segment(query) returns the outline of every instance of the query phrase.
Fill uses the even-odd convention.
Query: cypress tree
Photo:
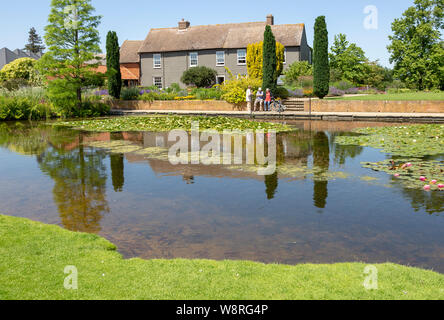
[[[120,51],[117,34],[113,31],[109,31],[107,35],[106,45],[107,55],[107,66],[108,88],[109,94],[118,100],[120,97],[122,83],[120,67]]]
[[[276,50],[276,41],[271,28],[268,24],[265,29],[264,35],[263,50],[263,88],[264,90],[268,88],[275,94],[277,85],[277,74],[276,69],[277,65]]]
[[[314,67],[313,71],[314,79],[314,94],[321,99],[322,99],[328,94],[329,90],[330,74],[330,70],[328,56],[328,33],[326,24],[325,20],[325,16],[321,16],[316,19],[314,30],[314,55],[313,59]]]

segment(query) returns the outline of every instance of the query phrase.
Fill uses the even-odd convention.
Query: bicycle
[[[282,104],[281,100],[279,99],[275,100],[274,98],[271,105],[271,110],[276,112],[281,113],[286,111],[286,106]]]

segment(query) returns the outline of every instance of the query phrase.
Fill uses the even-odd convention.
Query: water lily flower
[[[427,180],[426,177],[422,176],[420,177],[420,181],[426,181]]]
[[[399,177],[401,175],[397,173],[393,175],[396,177]]]
[[[412,167],[412,163],[407,163],[407,167]]]
[[[425,185],[424,188],[425,191],[427,191],[431,190],[431,186],[429,185]]]
[[[438,187],[440,189],[444,189],[444,184],[439,184]]]
[[[437,182],[437,180],[433,180],[432,179],[431,184],[436,184]]]

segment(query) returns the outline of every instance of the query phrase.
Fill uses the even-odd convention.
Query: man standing
[[[247,109],[251,114],[252,110],[252,93],[251,86],[249,86],[246,92],[246,99],[247,105]]]

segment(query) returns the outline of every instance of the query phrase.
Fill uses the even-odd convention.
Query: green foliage
[[[362,48],[358,47],[356,44],[348,42],[345,34],[337,34],[334,39],[334,43],[331,48],[331,52],[329,56],[330,60],[330,67],[335,70],[339,71],[339,75],[340,79],[349,81],[355,84],[364,84],[369,70],[367,63],[367,58],[365,57],[365,53]]]
[[[194,116],[152,116],[150,117],[122,117],[106,119],[101,119],[78,121],[58,122],[53,125],[60,126],[78,128],[89,131],[102,132],[140,131],[149,131],[153,132],[164,131],[168,131],[176,129],[180,129],[190,131],[192,122],[199,121],[199,130],[214,130],[221,132],[224,130],[244,130],[248,129],[257,130],[275,130],[279,132],[293,131],[290,127],[286,125],[278,123],[260,122],[251,120],[220,116],[216,117]]]
[[[191,91],[191,95],[196,97],[196,99],[201,100],[221,100],[223,94],[219,86],[218,87],[208,88],[196,88]]]
[[[44,49],[45,51],[45,46],[44,46],[41,38],[37,33],[36,28],[32,27],[29,32],[28,43],[23,50],[36,54],[43,52]]]
[[[238,105],[245,103],[246,99],[246,91],[250,85],[254,94],[257,90],[262,85],[262,81],[260,79],[243,76],[239,76],[236,78],[232,76],[231,72],[229,72],[230,78],[226,81],[224,83],[221,87],[222,93],[222,99],[230,103]]]
[[[203,66],[196,66],[198,67],[193,67],[185,71],[182,76],[181,80],[184,84],[199,87],[199,88],[206,87],[210,87],[214,85],[216,81],[217,72],[210,68]]]
[[[263,50],[263,79],[262,86],[264,90],[268,88],[271,92],[275,92],[277,84],[278,75],[277,70],[276,45],[276,41],[273,33],[271,28],[268,24],[265,29],[264,35]]]
[[[164,101],[175,100],[175,99],[177,96],[177,94],[173,92],[160,92],[152,91],[154,92],[145,93],[138,98],[138,99],[143,101],[150,102],[157,100]]]
[[[87,64],[87,62],[96,59],[95,54],[100,52],[100,42],[99,33],[97,29],[100,23],[101,17],[93,15],[94,9],[91,4],[91,0],[51,0],[51,12],[48,19],[49,23],[46,27],[45,40],[48,47],[48,51],[39,62],[41,69],[45,75],[51,78],[63,79],[65,89],[72,91],[68,94],[54,89],[55,84],[62,83],[58,81],[51,85],[52,89],[52,98],[57,91],[61,96],[60,100],[69,95],[75,98],[78,110],[82,108],[82,88],[91,83],[91,79],[97,79],[96,64]],[[67,107],[71,108],[71,104]]]
[[[16,98],[6,97],[0,96],[0,120],[25,120],[30,119],[35,120],[44,119],[52,116],[51,108],[47,104],[34,101],[32,99],[24,97],[22,98]]]
[[[250,44],[247,47],[247,62],[248,76],[254,78],[263,79],[263,41],[258,43]],[[282,74],[285,50],[285,47],[280,43],[276,41],[276,70],[277,78]]]
[[[314,66],[313,72],[314,78],[314,94],[321,99],[325,97],[329,93],[330,71],[328,56],[328,33],[324,15],[316,19],[314,30],[314,54],[313,58]]]
[[[41,80],[39,75],[36,69],[36,65],[37,61],[31,58],[20,58],[6,65],[1,69],[0,74],[0,81],[5,82],[16,83],[20,83],[24,85],[33,85],[37,86],[41,84]],[[2,84],[3,87],[7,86],[7,84]]]
[[[110,95],[119,100],[121,92],[122,82],[120,67],[120,49],[118,39],[116,32],[109,31],[107,35],[106,45],[107,55],[107,68],[108,90]]]
[[[275,98],[279,98],[284,100],[288,98],[289,96],[289,91],[284,87],[283,87],[280,86],[275,89],[274,96]]]
[[[124,100],[137,100],[139,97],[139,89],[134,87],[130,87],[132,88],[126,88],[122,89],[121,94],[121,99]]]
[[[408,8],[403,14],[402,18],[396,19],[392,24],[393,35],[389,36],[391,43],[388,47],[389,52],[391,53],[390,62],[394,64],[394,76],[404,82],[410,87],[420,90],[438,88],[444,91],[444,43],[442,40],[442,30],[444,26],[444,12],[442,0],[414,0],[414,6]]]
[[[299,77],[304,76],[312,76],[313,74],[313,66],[306,61],[296,61],[288,67],[285,71],[284,83],[289,86],[295,85],[299,82]]]

